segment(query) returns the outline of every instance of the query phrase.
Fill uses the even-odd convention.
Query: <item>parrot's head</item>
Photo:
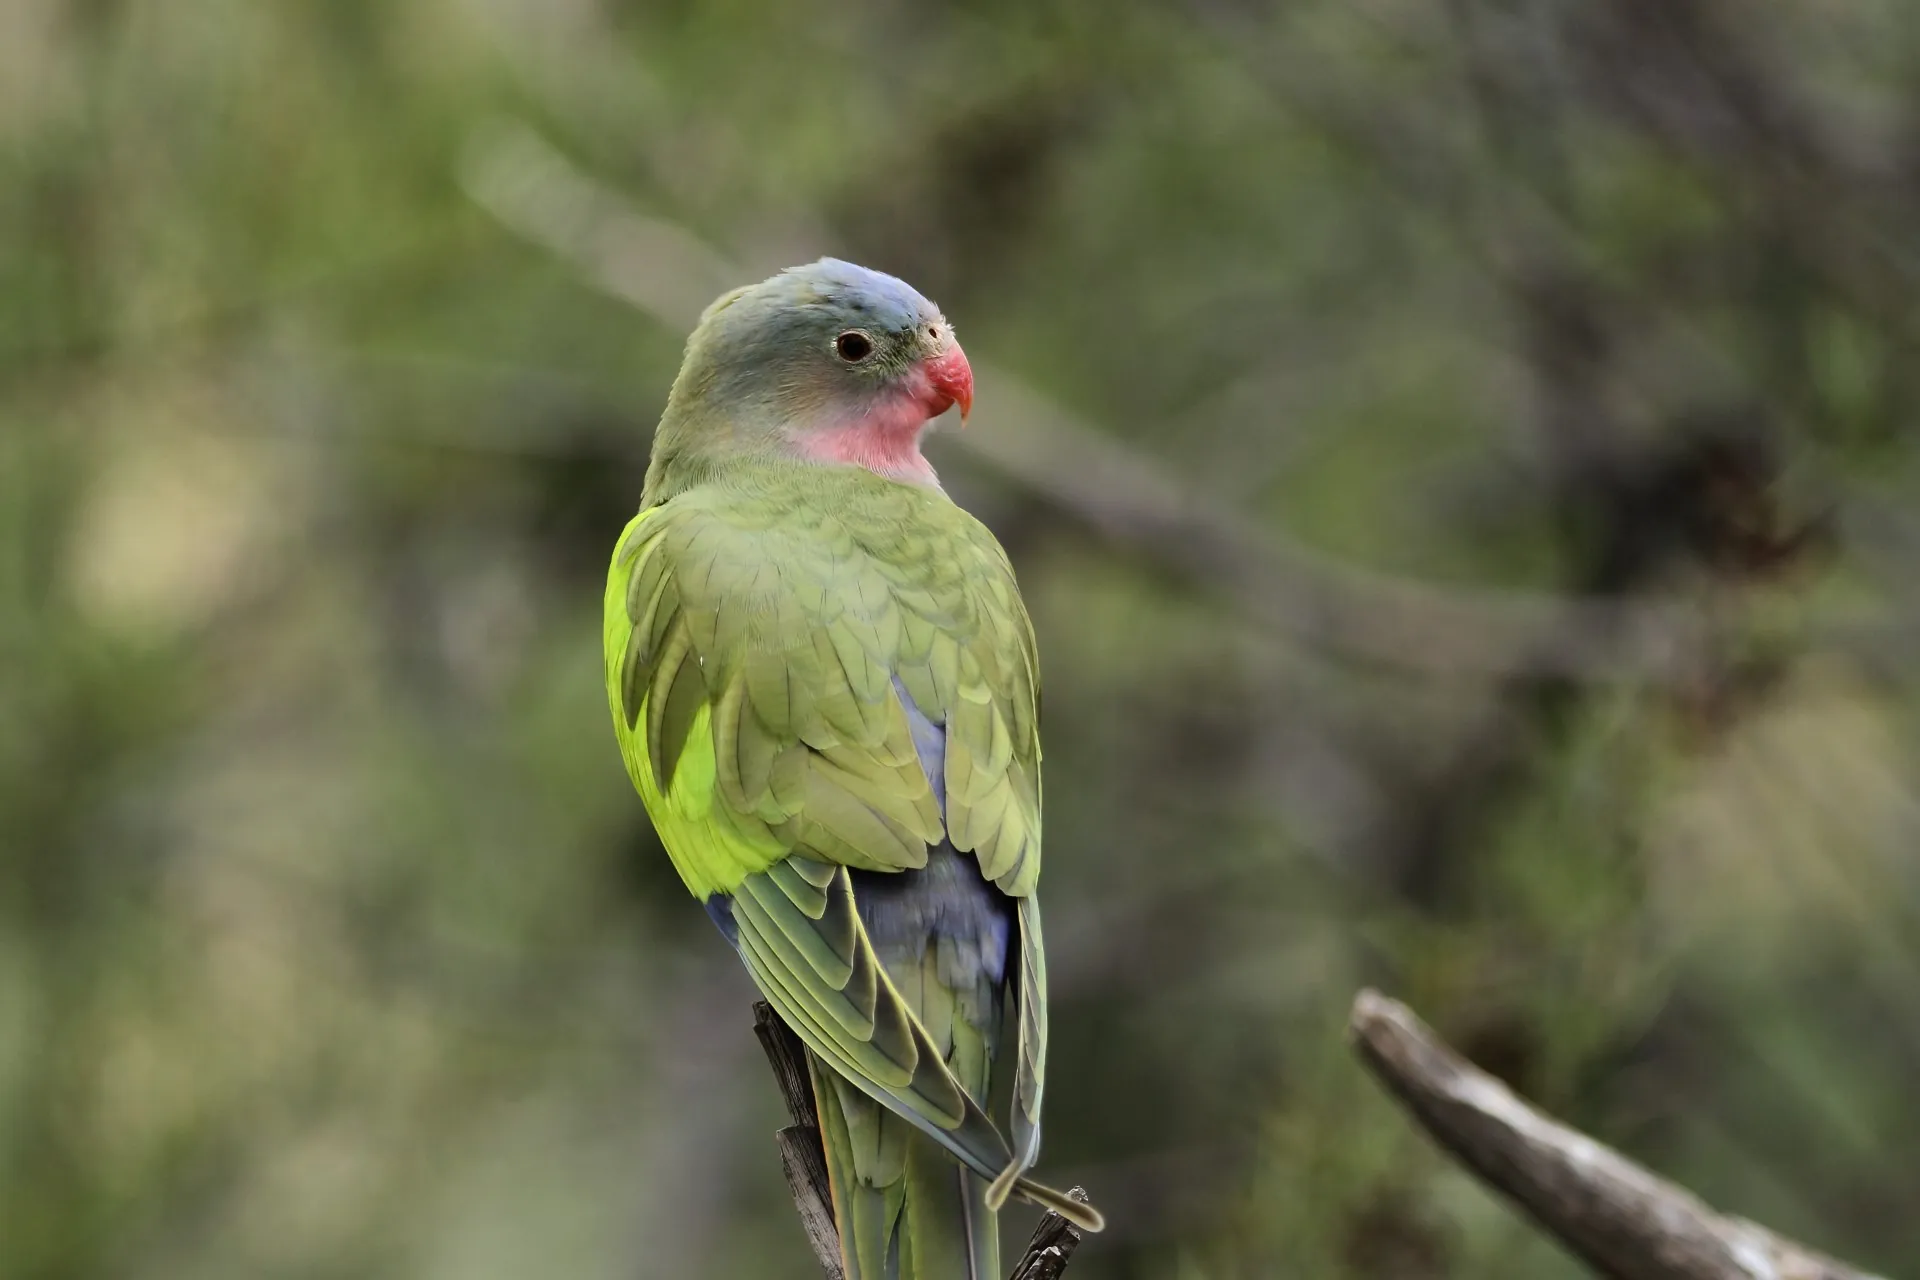
[[[672,462],[718,462],[734,456],[777,454],[812,463],[856,464],[898,480],[937,483],[918,445],[929,422],[957,404],[964,420],[974,388],[970,366],[941,310],[902,280],[837,259],[822,259],[726,294],[709,307],[691,337],[656,438],[655,471]]]

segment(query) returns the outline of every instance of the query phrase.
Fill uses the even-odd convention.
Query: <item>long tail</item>
[[[809,1053],[809,1058],[847,1280],[1001,1280],[997,1214],[986,1206],[986,1182],[962,1166],[932,1140],[845,1081]]]

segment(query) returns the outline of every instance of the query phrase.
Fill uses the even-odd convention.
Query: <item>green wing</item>
[[[625,762],[683,879],[695,896],[729,895],[739,951],[766,997],[813,1051],[860,1088],[899,1112],[994,1184],[994,1205],[1012,1189],[1054,1203],[1058,1195],[1019,1179],[1036,1154],[1045,1050],[1044,968],[1032,892],[1040,867],[1038,691],[1033,635],[1003,551],[984,528],[937,493],[824,468],[792,482],[691,490],[636,517],[619,540],[608,578],[604,638],[609,698]],[[943,835],[978,859],[984,875],[1021,902],[1020,1023],[1013,1129],[1018,1156],[956,1080],[878,962],[857,915],[846,867],[891,872],[920,866]],[[945,814],[915,750],[903,693],[929,722],[946,727]]]

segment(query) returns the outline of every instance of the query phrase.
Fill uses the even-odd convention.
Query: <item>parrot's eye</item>
[[[839,334],[835,341],[835,349],[840,358],[850,363],[858,363],[864,360],[872,353],[874,346],[872,339],[865,333],[857,330],[850,330]]]

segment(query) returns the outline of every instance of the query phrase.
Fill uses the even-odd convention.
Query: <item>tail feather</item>
[[[987,1205],[986,1183],[913,1126],[846,1082],[810,1054],[809,1058],[847,1280],[1001,1280],[997,1213]]]
[[[1013,1183],[1012,1191],[1023,1199],[1043,1209],[1059,1215],[1086,1232],[1099,1233],[1105,1229],[1104,1216],[1089,1203],[1073,1199],[1067,1194],[1050,1187],[1022,1177]]]
[[[970,1171],[949,1162],[950,1177],[957,1181],[962,1213],[962,1223],[968,1248],[968,1259],[971,1275],[986,1279],[999,1280],[998,1218],[996,1212],[986,1202],[986,1183]]]
[[[977,860],[945,841],[929,850],[925,867],[896,873],[839,872],[839,880],[902,1016],[911,1021],[914,1080],[930,1072],[961,1095],[958,1116],[912,1103],[920,1096],[876,1083],[862,1067],[879,1065],[861,1058],[831,1033],[787,977],[798,971],[744,929],[742,953],[775,1006],[807,1044],[847,1280],[1001,1280],[997,1211],[1015,1194],[1094,1232],[1104,1224],[1097,1210],[1024,1176],[1037,1155],[1045,1056],[1045,974],[1037,907],[1008,897],[984,877]],[[1016,1047],[1011,1116],[1014,1144],[985,1112],[998,1049]],[[944,737],[929,721],[914,733],[929,780],[945,777],[939,760],[925,757]],[[1009,994],[1019,1001],[1019,1029],[1014,1046],[1003,1045]]]

